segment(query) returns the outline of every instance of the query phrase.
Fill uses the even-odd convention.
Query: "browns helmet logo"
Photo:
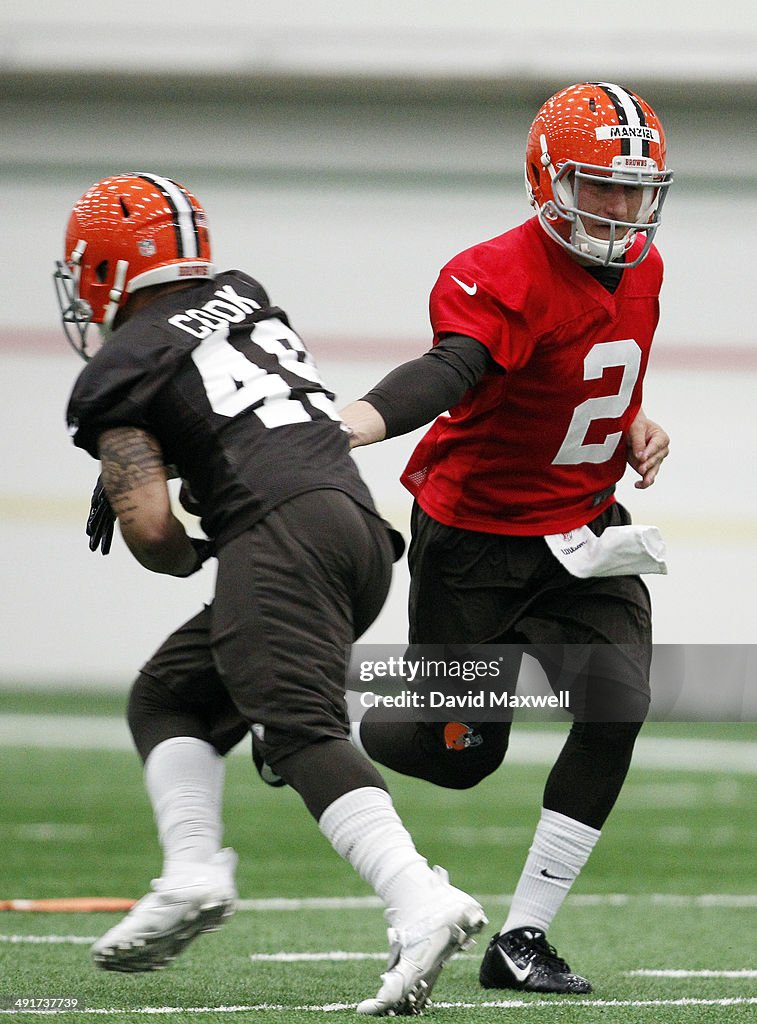
[[[445,747],[449,750],[462,751],[472,747],[480,745],[484,742],[480,734],[476,733],[467,725],[461,722],[450,722],[445,725],[444,732]]]

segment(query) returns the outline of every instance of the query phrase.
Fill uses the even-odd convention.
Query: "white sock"
[[[559,813],[543,808],[528,856],[514,894],[509,913],[500,933],[523,927],[537,928],[546,932],[576,878],[587,861],[601,833],[597,830]]]
[[[164,859],[163,877],[187,864],[207,863],[220,848],[222,835],[221,813],[225,768],[224,760],[210,744],[193,737],[176,737],[161,742],[150,753],[145,764],[145,784],[153,809]]]
[[[412,839],[395,810],[389,793],[377,787],[361,787],[338,798],[327,807],[319,821],[319,827],[334,848],[374,890],[387,906],[400,912],[411,911],[428,899],[439,881],[423,857],[417,851]]]

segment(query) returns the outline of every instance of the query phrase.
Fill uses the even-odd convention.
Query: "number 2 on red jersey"
[[[618,392],[610,395],[588,398],[574,409],[568,431],[552,464],[575,465],[583,463],[601,464],[607,461],[613,456],[622,437],[621,431],[611,433],[600,443],[589,443],[585,441],[592,421],[602,419],[619,419],[627,411],[639,374],[642,354],[639,346],[633,339],[596,343],[584,358],[584,380],[599,380],[603,375],[605,370],[612,367],[622,367],[622,376]]]

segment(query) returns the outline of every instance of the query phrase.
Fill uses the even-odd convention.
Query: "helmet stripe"
[[[171,179],[148,173],[141,173],[137,176],[155,185],[164,196],[173,212],[176,227],[177,257],[182,258],[196,258],[200,255],[198,237],[193,207],[183,190]]]
[[[646,126],[646,118],[643,110],[635,96],[618,85],[600,82],[596,84],[608,95],[615,107],[619,123],[634,127]],[[649,142],[645,139],[634,139],[630,138],[621,140],[621,154],[629,156],[649,156]]]

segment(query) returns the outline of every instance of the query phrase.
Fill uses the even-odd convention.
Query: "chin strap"
[[[112,325],[119,307],[120,301],[124,291],[127,273],[129,264],[127,260],[117,260],[113,286],[109,294],[109,303],[105,310],[102,325],[108,331]]]

